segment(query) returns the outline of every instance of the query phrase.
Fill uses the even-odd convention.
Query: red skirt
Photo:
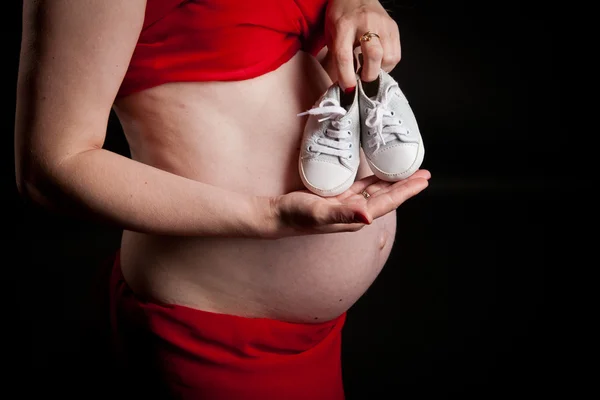
[[[117,356],[125,377],[138,377],[137,385],[157,388],[152,391],[158,398],[225,400],[344,400],[341,365],[341,333],[346,314],[330,321],[314,324],[292,323],[262,318],[249,318],[208,312],[177,305],[160,304],[141,299],[135,295],[124,280],[117,255],[110,281],[111,327]]]

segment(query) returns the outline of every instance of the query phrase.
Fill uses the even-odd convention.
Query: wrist
[[[257,196],[252,198],[252,203],[250,229],[252,232],[252,236],[267,239],[274,239],[280,237],[280,220],[278,208],[278,197],[268,196]]]

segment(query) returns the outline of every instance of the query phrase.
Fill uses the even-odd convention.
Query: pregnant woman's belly
[[[332,319],[347,310],[370,286],[387,260],[394,239],[396,224],[395,213],[390,213],[357,232],[296,237],[275,240],[259,239],[158,237],[125,231],[123,237],[121,255],[123,273],[128,283],[138,294],[163,302],[184,305],[208,311],[255,317],[265,317],[296,322],[314,322]],[[305,119],[295,115],[309,108],[331,82],[314,58],[300,53],[276,71],[255,79],[239,82],[178,83],[164,85],[119,100],[115,107],[130,146],[133,159],[176,174],[234,191],[263,196],[275,196],[303,188],[297,169],[298,152]],[[372,174],[364,161],[359,170],[359,178]]]

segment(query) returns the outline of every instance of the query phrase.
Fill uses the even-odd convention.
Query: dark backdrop
[[[546,325],[546,229],[540,208],[546,192],[543,157],[548,151],[543,136],[553,128],[552,99],[556,78],[549,59],[553,46],[547,11],[530,3],[512,1],[472,4],[462,1],[445,2],[387,1],[386,5],[400,26],[404,57],[394,72],[418,119],[427,150],[424,166],[433,172],[429,189],[399,208],[397,242],[386,267],[370,289],[349,312],[344,340],[343,357],[348,399],[449,398],[469,396],[484,399],[503,398],[514,393],[541,395],[552,390],[553,351]],[[13,135],[15,90],[20,40],[20,1],[5,10],[8,32],[5,53],[4,95],[2,163],[5,225],[3,270],[1,276],[4,300],[5,366],[10,368],[6,387],[23,391],[88,397],[77,390],[85,383],[92,393],[110,386],[99,340],[86,329],[90,318],[89,287],[102,262],[119,246],[119,232],[76,220],[60,218],[24,204],[17,194],[14,179]],[[117,120],[112,118],[105,147],[126,153],[125,142]]]

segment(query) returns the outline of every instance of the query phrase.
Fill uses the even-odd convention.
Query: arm
[[[23,29],[18,81],[15,132],[15,149],[17,184],[21,193],[36,202],[56,209],[82,211],[91,216],[126,229],[156,234],[228,236],[264,236],[273,225],[266,223],[272,214],[271,202],[267,199],[242,195],[181,177],[143,164],[103,149],[109,114],[115,97],[126,71],[143,23],[146,0],[25,0],[23,8]]]
[[[124,229],[159,235],[202,236],[228,236],[273,238],[300,235],[355,231],[393,210],[428,186],[429,172],[415,173],[409,180],[391,185],[368,178],[358,181],[346,192],[334,198],[324,199],[303,190],[272,198],[247,196],[181,177],[102,149],[111,108],[125,73],[142,27],[146,0],[24,0],[22,43],[18,78],[15,132],[15,154],[17,186],[23,195],[43,205],[61,210],[78,211]],[[363,189],[374,193],[367,202],[360,193]]]

